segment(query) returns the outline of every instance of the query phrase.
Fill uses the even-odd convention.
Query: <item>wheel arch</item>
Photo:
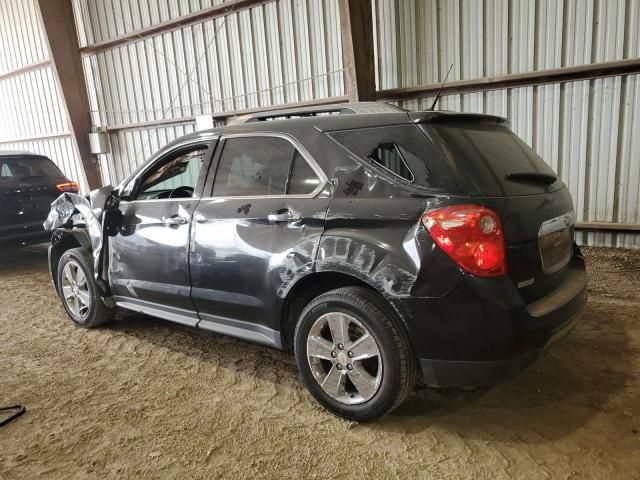
[[[390,313],[395,315],[401,320],[397,311],[378,289],[357,276],[337,271],[323,271],[309,274],[297,281],[292,287],[285,298],[281,312],[280,325],[280,330],[282,338],[283,349],[292,349],[294,332],[300,314],[306,305],[314,298],[329,291],[345,287],[363,287],[377,296],[388,308]],[[401,327],[406,329],[404,322],[400,321]]]
[[[48,257],[50,274],[55,290],[59,295],[58,276],[58,266],[60,259],[65,252],[74,248],[82,248],[91,251],[91,243],[87,232],[83,229],[67,230],[69,229],[56,229],[53,233]]]

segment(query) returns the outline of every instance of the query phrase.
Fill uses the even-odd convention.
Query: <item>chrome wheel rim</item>
[[[72,260],[65,264],[62,274],[62,291],[65,304],[74,316],[84,319],[88,315],[90,307],[90,294],[87,279],[85,273],[77,262]]]
[[[353,405],[364,403],[372,398],[380,388],[383,370],[382,359],[378,345],[373,336],[364,325],[351,315],[341,312],[331,312],[320,316],[311,327],[307,340],[307,357],[312,374],[320,386],[331,398],[344,404]]]

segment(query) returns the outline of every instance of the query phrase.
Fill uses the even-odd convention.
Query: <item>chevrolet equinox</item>
[[[373,420],[400,405],[418,381],[431,386],[485,386],[505,381],[539,357],[555,341],[575,326],[586,304],[586,273],[582,256],[574,240],[575,216],[570,192],[549,166],[509,128],[507,120],[496,116],[435,111],[405,112],[384,104],[351,105],[272,112],[237,120],[233,125],[188,135],[165,147],[119,185],[92,192],[87,198],[65,192],[53,205],[48,226],[53,232],[49,261],[54,285],[70,318],[77,324],[89,328],[109,322],[120,308],[294,352],[301,378],[313,397],[331,413],[356,421]]]

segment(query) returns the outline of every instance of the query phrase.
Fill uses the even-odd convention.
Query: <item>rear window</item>
[[[400,183],[450,193],[460,193],[462,189],[446,161],[432,145],[422,132],[413,125],[399,125],[380,127],[337,131],[329,133],[330,137],[354,154],[386,174],[398,179]]]
[[[467,176],[469,181],[476,184],[481,194],[495,196],[535,194],[559,189],[562,185],[560,179],[550,185],[538,182],[507,180],[507,175],[521,173],[541,173],[555,175],[552,169],[522,140],[507,127],[495,124],[462,122],[427,123],[420,126],[428,132],[434,132],[441,140],[443,149],[447,150],[450,157],[454,159],[457,168],[461,169]]]
[[[60,178],[64,176],[53,162],[47,158],[39,157],[22,157],[4,158],[0,157],[0,181],[20,180],[24,179],[41,177],[54,178]]]

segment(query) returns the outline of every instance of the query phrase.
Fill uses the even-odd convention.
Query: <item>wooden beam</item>
[[[90,129],[89,102],[76,31],[71,0],[35,0],[39,8],[41,25],[47,38],[51,62],[56,75],[59,88],[64,100],[67,111],[69,124],[74,142],[83,165],[87,183],[90,189],[99,188],[102,184],[97,167],[90,153],[89,136]]]
[[[182,28],[186,26],[204,22],[205,21],[227,15],[231,13],[273,2],[275,0],[235,0],[199,10],[190,14],[166,21],[137,30],[103,41],[99,42],[80,48],[81,55],[89,55],[98,53],[112,48],[141,40],[153,36]]]
[[[211,115],[214,119],[220,121],[249,114],[265,112],[284,109],[328,105],[344,103],[349,100],[347,96],[339,96],[292,103],[274,105],[237,110],[232,110],[212,113]],[[163,125],[170,125],[195,122],[195,116],[170,118],[158,120],[118,125],[106,126],[106,130],[111,132],[120,130],[146,128]]]
[[[0,74],[0,81],[17,76],[21,75],[28,72],[44,68],[50,65],[50,60],[42,60],[44,61],[35,62],[31,64],[26,65],[13,70],[6,71]]]
[[[621,223],[611,222],[577,222],[575,226],[576,230],[597,231],[605,231],[628,232],[633,233],[640,232],[640,224]]]
[[[339,0],[343,63],[345,72],[345,90],[351,102],[374,100],[376,96],[375,87],[374,52],[371,0]]]
[[[640,73],[640,58],[622,60],[531,72],[448,82],[444,86],[441,94],[446,95],[504,89],[581,80]],[[377,100],[396,101],[435,96],[441,85],[441,83],[382,90],[377,92]]]

